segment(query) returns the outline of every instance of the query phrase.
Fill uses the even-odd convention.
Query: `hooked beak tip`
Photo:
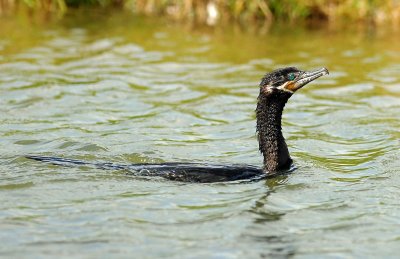
[[[329,72],[327,68],[323,67],[322,70],[323,70],[322,74],[323,72],[323,75],[329,75]]]

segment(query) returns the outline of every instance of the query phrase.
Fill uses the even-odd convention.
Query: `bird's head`
[[[285,68],[278,69],[266,74],[263,78],[260,84],[260,93],[268,96],[274,94],[282,94],[289,97],[295,92],[307,84],[320,77],[329,74],[328,70],[326,68],[322,68],[312,71],[303,71],[298,69],[294,67],[287,67]]]

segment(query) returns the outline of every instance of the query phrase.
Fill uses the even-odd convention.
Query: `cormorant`
[[[144,176],[160,176],[172,180],[191,182],[214,182],[257,179],[274,176],[280,172],[288,172],[292,166],[292,161],[284,138],[281,129],[281,118],[284,107],[289,98],[298,90],[312,81],[324,75],[330,74],[327,69],[323,68],[308,72],[300,70],[294,67],[288,67],[279,69],[266,74],[261,80],[256,111],[258,140],[259,144],[259,149],[263,156],[263,168],[247,165],[215,165],[204,163],[174,163],[122,165],[111,163],[84,162],[84,161],[54,157],[36,156],[25,156],[28,158],[36,160],[64,166],[90,166],[103,169],[127,170],[135,175]]]

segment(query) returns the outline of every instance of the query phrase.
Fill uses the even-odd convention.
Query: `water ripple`
[[[145,30],[134,22],[128,24],[124,20],[95,29],[79,24],[72,28],[44,29],[33,43],[9,49],[19,39],[11,37],[0,41],[0,128],[2,153],[0,167],[1,184],[0,227],[1,253],[13,257],[20,255],[20,250],[37,257],[62,250],[66,256],[89,252],[100,256],[132,253],[153,257],[208,257],[212,254],[224,257],[300,256],[311,257],[336,256],[340,257],[391,256],[390,251],[395,251],[400,236],[399,227],[399,122],[400,104],[398,50],[390,37],[385,41],[376,41],[373,47],[359,35],[345,37],[317,32],[287,36],[271,33],[267,39],[261,36],[195,32],[181,33],[167,27]],[[331,74],[297,92],[285,108],[283,130],[296,165],[298,169],[287,175],[259,182],[200,185],[176,183],[158,179],[136,178],[123,171],[118,172],[87,168],[65,168],[32,162],[21,157],[26,154],[56,155],[92,161],[109,161],[119,163],[178,161],[205,161],[215,163],[240,163],[260,165],[262,161],[257,147],[254,112],[259,80],[264,73],[282,65],[296,65],[305,69],[327,65]]]

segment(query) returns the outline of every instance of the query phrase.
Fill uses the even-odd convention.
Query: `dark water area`
[[[262,29],[242,31],[234,27],[212,28],[193,28],[161,20],[136,17],[123,13],[101,15],[77,13],[58,21],[48,23],[30,22],[22,17],[0,18],[0,257],[108,257],[233,258],[292,257],[298,258],[323,257],[374,257],[397,258],[400,246],[400,131],[400,33],[395,31],[312,29],[278,26],[267,31]],[[57,156],[94,162],[104,161],[116,163],[197,162],[262,165],[255,133],[255,108],[260,78],[268,71],[290,65],[304,70],[326,66],[331,74],[307,86],[293,96],[284,110],[283,131],[297,169],[288,175],[246,183],[234,182],[199,184],[174,182],[159,178],[137,177],[126,171],[114,171],[83,167],[61,167],[24,159],[27,154]]]

